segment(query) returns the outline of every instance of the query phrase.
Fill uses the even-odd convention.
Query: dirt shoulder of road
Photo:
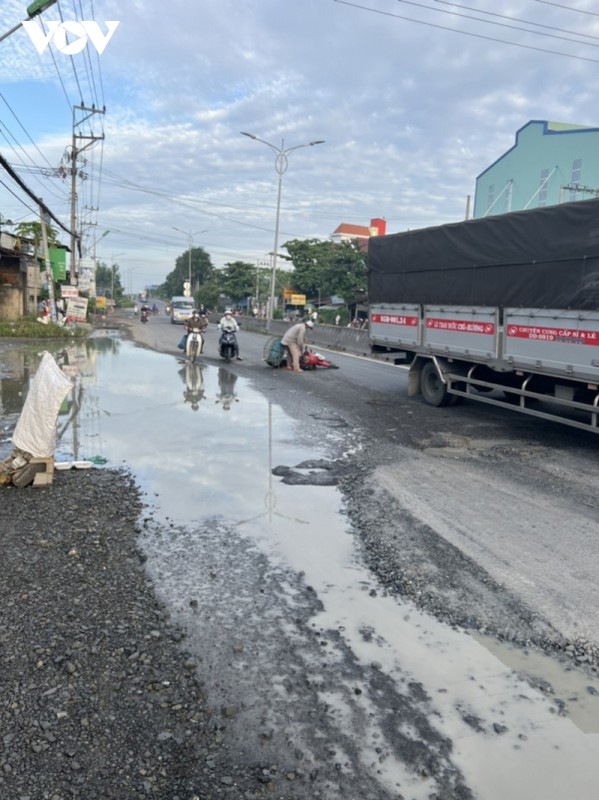
[[[226,786],[228,797],[261,797],[264,789],[251,769],[236,767],[223,742],[226,719],[207,708],[192,658],[185,652],[184,633],[170,622],[168,613],[157,601],[136,543],[139,515],[143,509],[137,489],[127,473],[103,469],[56,473],[53,485],[43,488],[0,488],[0,523],[2,546],[0,565],[0,651],[2,659],[0,717],[3,738],[0,747],[0,797],[64,799],[75,796],[129,800],[150,796],[166,800],[219,797]]]

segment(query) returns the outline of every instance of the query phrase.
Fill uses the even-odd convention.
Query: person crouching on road
[[[292,370],[297,373],[301,373],[300,360],[304,350],[304,340],[306,328],[313,328],[313,321],[308,320],[297,323],[287,330],[282,338],[281,343],[288,348],[291,358],[292,364],[287,365],[287,370]]]
[[[231,310],[228,308],[218,324],[219,329],[223,331],[231,331],[236,334],[240,331],[240,327],[236,320],[233,316]],[[240,361],[244,359],[240,355],[238,342],[236,338],[235,343],[235,353],[236,359]]]

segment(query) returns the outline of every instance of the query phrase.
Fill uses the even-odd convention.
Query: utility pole
[[[42,248],[48,292],[50,304],[50,317],[53,322],[56,322],[57,316],[54,292],[54,280],[49,253],[47,230],[47,226],[48,220],[41,206],[39,208],[42,238]],[[37,263],[36,265],[36,274],[37,272]],[[37,306],[37,297],[36,304]]]
[[[105,114],[105,108],[98,109],[93,106],[89,108],[83,105],[73,106],[73,123],[71,152],[65,155],[66,160],[70,160],[71,186],[70,198],[71,204],[70,229],[71,233],[70,280],[71,285],[77,285],[77,248],[78,244],[76,233],[77,191],[77,177],[84,177],[78,168],[78,161],[80,154],[94,145],[96,141],[105,139],[104,133],[95,136],[90,126],[88,135],[82,132],[83,125],[93,118],[97,114]]]
[[[259,286],[260,268],[265,269],[269,267],[269,262],[264,260],[257,259],[256,264],[256,305],[259,310]]]

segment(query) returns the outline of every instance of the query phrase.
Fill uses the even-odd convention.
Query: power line
[[[450,0],[435,0],[435,2],[445,5],[453,6],[483,14],[504,19],[511,19],[525,24],[574,35],[599,40],[599,37],[594,35],[571,30],[545,24],[530,20],[526,20],[513,17],[509,15],[492,12],[479,9],[458,3],[450,2]]]
[[[79,95],[82,106],[85,100],[84,99],[83,92],[80,85],[76,67],[75,66],[75,62],[73,56],[69,54],[69,57],[72,69],[76,84],[79,90]],[[58,8],[60,17],[63,24],[65,22],[60,4],[59,3]]]
[[[51,218],[66,232],[72,235],[71,231],[58,219],[43,201],[41,198],[36,197],[32,191],[21,179],[2,155],[0,155],[0,164],[10,176],[27,195],[31,199],[42,208],[45,213]]]
[[[38,214],[38,211],[37,211],[26,203],[24,200],[1,179],[0,180],[0,184],[20,203],[27,208],[30,212],[34,214]]]
[[[470,36],[484,40],[518,47],[530,50],[593,63],[599,63],[599,59],[592,58],[543,48],[475,33],[461,30],[396,14],[368,7],[345,0],[333,0],[335,2],[369,12],[391,17],[454,33]]]
[[[4,95],[0,91],[0,97],[3,101],[13,116],[16,121],[31,143],[42,157],[47,164],[51,167],[52,166],[44,154],[43,154],[26,129],[6,99]],[[33,162],[33,158],[29,160]]]
[[[451,11],[443,9],[430,7],[414,1],[415,0],[397,0],[397,2],[434,12],[445,14],[479,22],[485,24],[520,31],[534,35],[539,36],[566,41],[571,43],[580,44],[593,47],[599,47],[599,45],[589,42],[583,42],[580,40],[533,30],[516,25],[512,25],[465,14],[455,11]]]
[[[599,13],[584,10],[575,8],[565,5],[553,2],[550,2],[550,0],[536,0],[544,4],[553,6],[565,9],[571,11],[584,14],[595,16],[599,16]]]

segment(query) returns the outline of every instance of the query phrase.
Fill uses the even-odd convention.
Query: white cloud
[[[113,231],[102,242],[101,258],[120,251],[123,269],[135,267],[135,281],[160,282],[187,245],[171,226],[194,232],[209,229],[197,239],[220,265],[228,260],[261,258],[272,249],[277,186],[274,155],[265,145],[239,135],[246,130],[276,146],[291,147],[321,138],[327,143],[291,153],[282,186],[281,241],[298,236],[328,236],[341,221],[366,225],[373,216],[386,216],[390,231],[462,218],[468,193],[473,194],[475,177],[514,143],[515,132],[530,119],[548,119],[599,125],[593,111],[599,77],[595,63],[490,41],[492,37],[599,61],[599,49],[483,24],[438,11],[458,7],[422,0],[427,10],[393,0],[356,0],[381,14],[331,0],[203,0],[190,15],[188,0],[118,2],[94,0],[95,20],[120,19],[120,25],[102,56],[74,57],[79,87],[69,59],[57,52],[39,57],[22,30],[1,43],[0,80],[8,106],[0,100],[0,152],[14,164],[24,159],[19,142],[37,163],[44,163],[15,118],[15,114],[51,164],[57,162],[71,142],[71,105],[94,102],[94,85],[100,105],[106,105],[104,146],[89,151],[90,201],[101,165],[105,173],[99,199],[98,228]],[[512,2],[493,11],[542,24],[598,35],[598,19],[539,2]],[[0,31],[9,29],[22,15],[25,2],[9,0],[0,7]],[[56,185],[33,172],[22,176],[50,205]],[[0,212],[15,219],[28,212],[0,185]],[[64,19],[75,18],[80,2],[59,0]],[[57,199],[60,213],[68,223],[68,203]],[[91,0],[82,0],[84,17],[91,17]],[[483,0],[469,0],[465,5],[489,8]],[[43,19],[59,19],[57,9],[50,9]],[[593,11],[593,3],[588,0],[579,8]]]

